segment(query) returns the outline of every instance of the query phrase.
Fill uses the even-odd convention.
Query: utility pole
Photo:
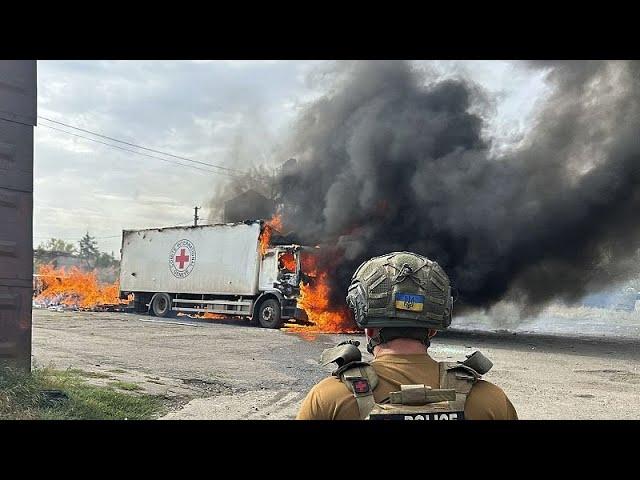
[[[194,226],[197,226],[198,224],[199,217],[198,216],[198,209],[201,207],[196,207],[198,206],[194,207]]]

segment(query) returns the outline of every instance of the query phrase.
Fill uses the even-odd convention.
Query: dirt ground
[[[320,367],[318,360],[322,350],[348,338],[363,340],[361,336],[324,334],[311,339],[282,331],[252,327],[239,320],[204,322],[181,317],[167,321],[137,314],[112,313],[60,312],[35,309],[33,313],[33,356],[35,365],[52,365],[58,368],[74,368],[90,372],[92,382],[103,383],[118,381],[136,384],[146,392],[167,396],[170,411],[164,419],[285,419],[294,418],[300,403],[312,385],[332,372],[330,367]],[[479,348],[495,365],[484,378],[502,387],[513,403],[521,419],[634,419],[640,417],[640,338],[604,338],[453,330],[437,335],[429,352],[437,360],[463,360],[465,355]],[[370,358],[361,344],[365,359]]]

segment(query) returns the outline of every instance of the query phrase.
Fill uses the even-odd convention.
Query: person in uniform
[[[439,331],[450,326],[453,302],[448,276],[437,263],[417,254],[406,252],[395,252],[365,261],[355,272],[348,290],[347,302],[359,327],[364,328],[368,351],[375,357],[371,363],[362,362],[357,342],[344,342],[338,346],[323,352],[323,365],[334,361],[339,367],[332,376],[323,380],[312,388],[304,400],[296,418],[300,420],[353,420],[378,417],[371,412],[393,413],[394,402],[415,405],[422,403],[415,400],[416,393],[427,403],[429,395],[450,401],[426,404],[430,409],[419,406],[404,406],[403,414],[394,416],[404,419],[466,419],[517,420],[516,410],[501,388],[480,378],[493,364],[478,351],[462,362],[437,362],[427,354],[431,338]],[[405,415],[410,410],[422,413],[419,415]],[[435,412],[454,412],[443,416]]]

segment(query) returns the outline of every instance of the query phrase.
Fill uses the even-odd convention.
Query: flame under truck
[[[305,311],[298,308],[297,301],[300,294],[299,284],[302,276],[300,254],[305,247],[296,244],[260,246],[265,225],[263,221],[258,220],[238,223],[123,231],[121,254],[120,299],[133,294],[133,308],[138,312],[147,312],[159,317],[173,316],[178,312],[188,314],[207,313],[244,317],[266,328],[279,328],[286,321],[306,321]]]

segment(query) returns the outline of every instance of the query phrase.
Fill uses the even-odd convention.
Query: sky
[[[38,115],[110,137],[194,160],[242,170],[252,166],[287,160],[273,158],[270,152],[281,140],[304,105],[324,94],[323,72],[332,67],[332,61],[38,61]],[[76,244],[86,231],[97,238],[99,248],[120,258],[121,230],[159,227],[192,223],[194,206],[206,207],[208,201],[227,178],[227,172],[201,165],[196,169],[170,162],[187,162],[164,156],[165,161],[116,149],[49,128],[54,127],[109,143],[115,142],[40,119],[35,131],[34,160],[34,247],[54,236]],[[421,61],[413,63],[434,78],[463,76],[474,81],[485,91],[487,131],[499,151],[522,140],[539,104],[549,92],[543,73],[531,70],[521,63],[504,61]],[[145,154],[161,156],[150,152],[121,145]],[[205,220],[209,214],[204,208],[199,215]]]

